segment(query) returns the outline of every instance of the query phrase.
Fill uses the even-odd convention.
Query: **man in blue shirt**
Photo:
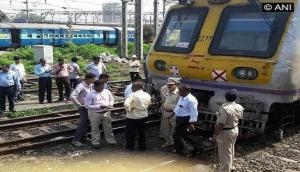
[[[36,65],[35,68],[34,72],[39,78],[39,103],[42,104],[43,104],[44,99],[45,95],[45,92],[47,92],[47,99],[48,103],[51,103],[52,101],[52,95],[51,97],[52,91],[52,78],[51,80],[52,69],[50,65],[46,64],[46,62],[44,59],[40,59],[40,64]]]
[[[9,65],[4,65],[2,66],[2,70],[0,73],[0,114],[3,114],[6,108],[5,106],[6,96],[9,102],[9,111],[14,112],[15,112],[14,105],[14,93],[19,89],[20,83],[19,79],[15,72],[9,70]]]
[[[179,91],[180,98],[179,99],[173,113],[174,114],[176,115],[176,124],[174,138],[174,142],[177,155],[178,154],[183,154],[184,149],[184,145],[182,141],[182,139],[189,141],[187,138],[187,133],[195,130],[194,125],[195,122],[197,122],[198,116],[198,112],[197,108],[198,106],[198,102],[196,98],[191,94],[191,88],[187,85],[183,84],[178,87]]]

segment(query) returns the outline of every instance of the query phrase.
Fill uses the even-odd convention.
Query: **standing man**
[[[80,122],[78,127],[75,133],[72,143],[73,146],[78,147],[82,147],[83,145],[80,141],[86,134],[88,130],[89,126],[89,122],[88,111],[85,107],[84,105],[85,103],[86,95],[92,91],[93,89],[93,84],[95,80],[95,78],[94,74],[90,73],[89,73],[85,75],[85,80],[77,86],[71,94],[70,98],[73,103],[78,107],[78,111],[80,115]]]
[[[198,102],[196,98],[191,94],[191,90],[190,86],[183,84],[179,86],[179,93],[180,97],[178,102],[174,110],[173,114],[177,115],[176,116],[176,124],[174,137],[174,141],[176,152],[178,155],[183,154],[184,149],[184,145],[182,141],[182,139],[189,141],[185,138],[187,138],[187,132],[191,132],[195,130],[194,125],[195,122],[197,122],[198,116],[198,109],[197,111]]]
[[[91,129],[92,145],[95,149],[100,148],[100,140],[101,140],[100,136],[99,125],[102,123],[103,128],[106,141],[110,144],[116,144],[115,138],[113,132],[111,124],[112,119],[111,118],[109,109],[113,108],[114,101],[113,96],[109,90],[105,89],[104,88],[104,84],[100,80],[96,80],[94,83],[94,88],[95,90],[87,94],[85,104],[85,108],[88,109],[88,114],[91,125]]]
[[[145,126],[146,118],[148,117],[148,113],[147,109],[151,102],[151,96],[147,93],[143,91],[143,83],[139,81],[135,82],[133,82],[132,89],[133,89],[133,93],[129,95],[129,97],[125,99],[124,105],[126,112],[127,110],[126,119],[126,149],[130,150],[134,150],[134,143],[135,135],[136,131],[138,134],[139,151],[144,151],[146,150],[145,137]]]
[[[46,64],[46,62],[44,59],[40,59],[40,64],[36,65],[35,68],[34,72],[39,78],[38,83],[39,81],[39,103],[42,104],[43,104],[45,95],[45,92],[47,92],[47,99],[48,103],[51,103],[52,101],[52,94],[51,96],[52,90],[52,82],[51,77],[52,69],[50,65]]]
[[[54,72],[56,84],[58,89],[59,97],[58,101],[62,101],[64,100],[64,96],[63,91],[65,88],[65,94],[67,101],[69,100],[71,89],[69,75],[69,71],[73,70],[72,69],[70,66],[64,63],[64,59],[60,58],[58,60],[58,65],[57,63],[54,67]]]
[[[23,63],[21,63],[20,58],[17,56],[15,56],[14,59],[15,63],[10,65],[10,70],[16,72],[16,75],[17,73],[19,80],[20,78],[20,89],[18,92],[17,90],[15,96],[16,100],[22,100],[20,101],[24,100],[23,95],[24,82],[27,82],[26,77],[25,69]]]
[[[93,63],[87,65],[84,69],[87,73],[93,73],[96,77],[97,78],[101,75],[99,74],[106,73],[106,67],[102,62],[100,57],[96,56],[94,57],[93,58]]]
[[[76,87],[80,82],[80,78],[79,76],[80,72],[80,68],[78,64],[77,63],[78,59],[77,57],[73,57],[71,60],[70,67],[73,69],[69,72],[70,84],[72,89],[75,89]]]
[[[169,78],[166,85],[167,85],[168,92],[167,92],[163,102],[162,103],[162,110],[163,110],[161,123],[162,129],[163,139],[164,137],[165,143],[160,147],[163,148],[168,147],[174,145],[174,142],[172,136],[175,130],[175,126],[176,124],[175,119],[176,121],[175,116],[171,115],[174,110],[180,97],[178,91],[177,85],[180,84],[178,79],[173,78]]]
[[[243,112],[244,108],[241,105],[234,102],[236,100],[237,96],[237,89],[233,89],[225,93],[225,95],[226,103],[222,104],[217,113],[217,118],[214,135],[213,136],[212,141],[217,143],[218,147],[218,153],[221,164],[218,170],[221,172],[229,172],[235,169],[233,165],[234,156],[235,148],[235,143],[239,132],[238,129],[238,123],[240,118],[241,120],[243,116]]]
[[[6,96],[9,102],[9,111],[11,112],[15,112],[14,105],[14,95],[15,91],[19,89],[20,85],[18,75],[13,71],[11,71],[9,70],[10,66],[8,65],[3,65],[2,68],[2,72],[0,72],[0,114],[2,114],[5,112],[6,106],[5,108]]]
[[[132,78],[139,77],[140,77],[139,72],[141,65],[139,61],[138,60],[136,55],[132,55],[132,59],[129,63],[129,71],[131,79],[132,80],[134,79]]]

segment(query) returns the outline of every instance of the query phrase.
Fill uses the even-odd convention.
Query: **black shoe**
[[[101,145],[99,144],[94,144],[91,146],[95,149],[100,149],[101,147]]]
[[[12,112],[16,112],[16,110],[15,109],[11,109],[8,111]]]
[[[4,113],[4,111],[2,110],[0,110],[0,115],[3,115]]]

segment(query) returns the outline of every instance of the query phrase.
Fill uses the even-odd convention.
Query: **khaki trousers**
[[[113,132],[111,124],[112,118],[111,120],[110,112],[103,113],[91,112],[89,109],[88,114],[89,118],[91,127],[91,135],[92,143],[93,145],[98,144],[100,144],[101,138],[100,133],[99,126],[102,122],[102,128],[103,128],[106,141],[106,142],[111,143],[115,142],[115,138]]]
[[[162,114],[161,125],[161,129],[162,135],[165,140],[165,144],[168,145],[173,145],[174,143],[172,135],[174,134],[176,125],[176,118],[174,114],[172,117],[173,118],[168,118],[173,114],[165,111]]]
[[[221,164],[218,170],[220,172],[230,172],[233,167],[234,154],[235,150],[235,144],[238,134],[238,127],[234,127],[236,128],[229,130],[225,130],[221,131],[217,137],[218,152],[219,158]]]

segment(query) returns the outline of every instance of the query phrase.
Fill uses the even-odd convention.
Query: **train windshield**
[[[208,11],[208,8],[188,8],[186,9],[175,9],[169,12],[167,16],[166,21],[159,36],[158,40],[155,46],[155,50],[159,50],[163,51],[183,53],[189,53],[193,48],[198,36],[200,31],[206,15]]]
[[[239,6],[232,6],[226,8],[223,12],[217,28],[209,51],[211,55],[212,54],[226,55],[243,56],[266,58],[273,56],[276,51],[278,45],[281,37],[284,31],[285,26],[288,19],[289,13],[273,13],[269,12],[265,13],[260,12],[257,8],[250,6],[243,7]]]

